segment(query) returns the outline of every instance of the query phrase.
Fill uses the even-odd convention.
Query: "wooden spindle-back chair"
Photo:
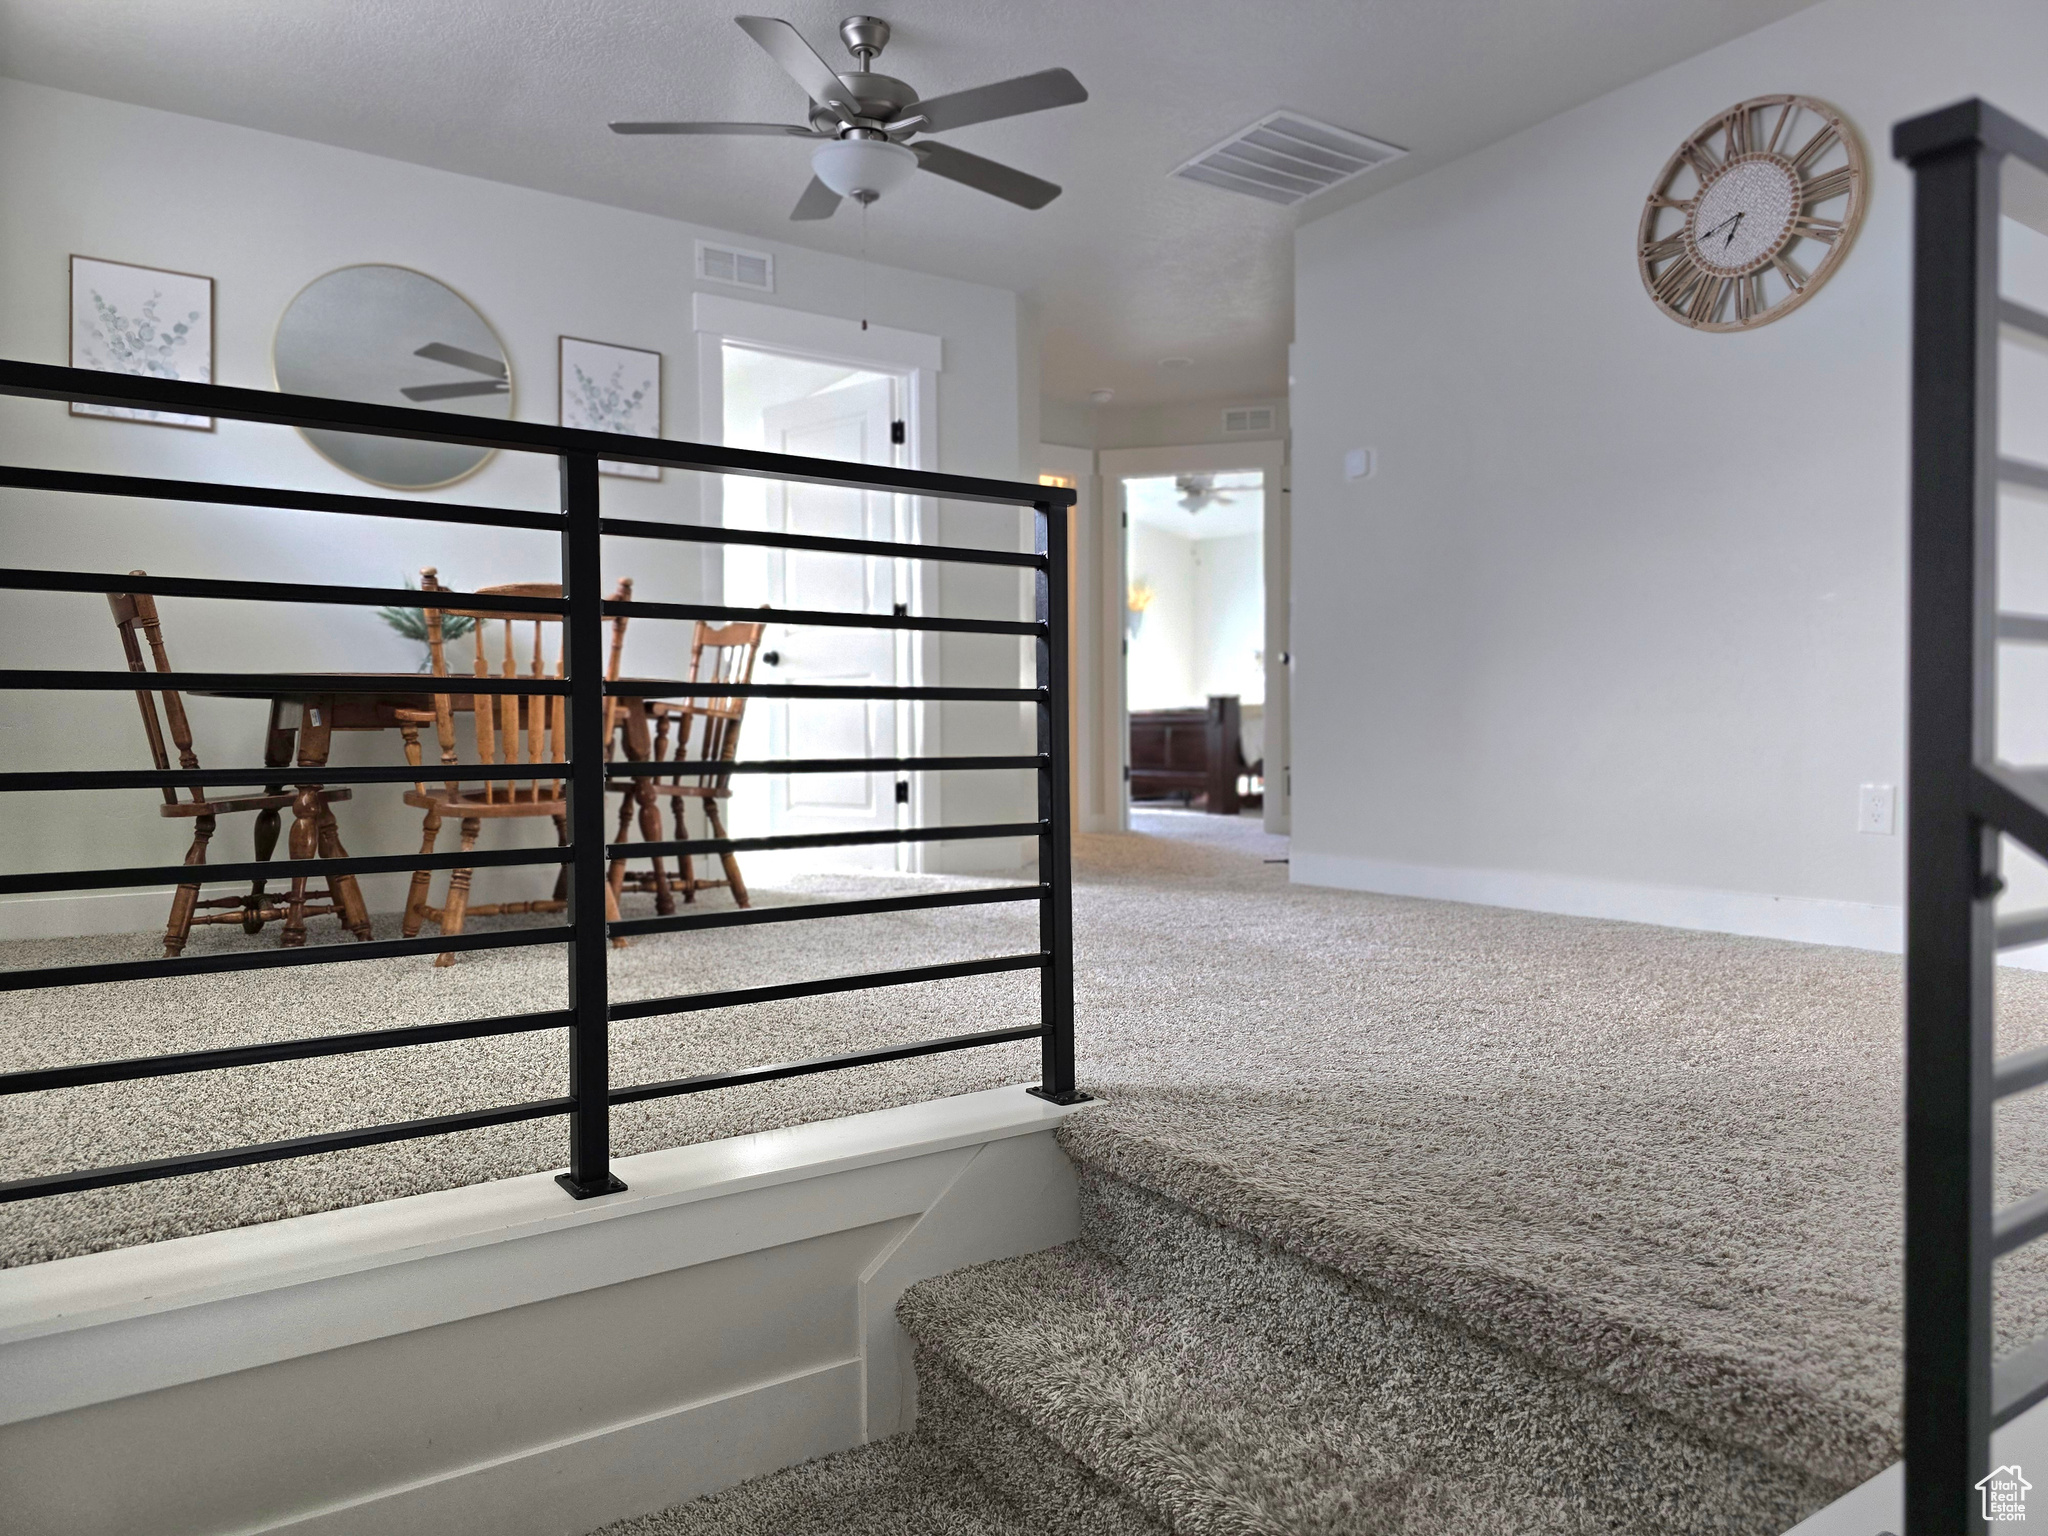
[[[176,887],[164,939],[166,958],[179,956],[194,925],[237,924],[254,936],[270,921],[284,921],[286,943],[302,942],[307,917],[335,916],[363,941],[372,937],[368,915],[352,881],[329,878],[311,892],[306,877],[295,877],[281,907],[267,893],[267,880],[253,881],[248,895],[201,899],[199,882]],[[203,866],[220,815],[253,812],[254,858],[269,861],[279,838],[282,810],[294,807],[300,796],[280,783],[266,786],[263,794],[217,798],[195,785],[184,800],[172,786],[163,788],[160,816],[192,820],[194,836],[183,863]],[[108,593],[108,599],[130,672],[172,672],[153,595],[145,593]],[[162,771],[172,768],[166,732],[182,769],[199,770],[192,732],[180,693],[171,689],[137,689],[136,696],[154,765]],[[352,796],[348,788],[311,789],[315,846],[299,848],[296,825],[292,857],[346,857],[330,805]],[[265,762],[279,763],[289,751],[290,729],[280,725],[279,707],[273,704]]]
[[[675,841],[689,839],[684,805],[693,800],[702,806],[708,837],[728,838],[720,805],[730,797],[730,771],[721,768],[735,760],[747,702],[746,696],[694,696],[685,700],[650,700],[644,708],[654,727],[651,757],[675,763],[674,773],[612,786],[626,792],[616,841],[623,842],[636,804],[640,807],[642,834],[649,841],[659,840],[658,812],[650,831],[647,811],[662,797],[669,801]],[[766,626],[758,622],[739,622],[717,627],[699,620],[695,627],[689,677],[695,683],[747,685],[750,681]],[[694,901],[699,890],[727,887],[740,908],[751,904],[737,856],[728,851],[719,856],[724,878],[698,878],[695,855],[682,857],[678,879],[670,880],[663,859],[654,858],[652,871],[627,871],[625,860],[614,860],[610,873],[613,891],[655,891],[658,912],[673,909],[667,894],[678,885],[686,902]]]
[[[418,727],[433,724],[446,777],[438,786],[420,780],[404,802],[424,811],[421,852],[433,853],[444,819],[459,820],[461,852],[473,850],[484,820],[548,817],[554,821],[559,844],[568,843],[568,801],[563,777],[496,780],[489,771],[495,766],[567,762],[567,700],[559,695],[478,692],[470,696],[475,761],[463,763],[457,750],[456,693],[435,692],[433,711],[398,711],[408,762],[424,767]],[[561,616],[510,612],[484,607],[423,609],[432,676],[454,683],[462,676],[450,666],[443,619],[453,616],[474,619],[472,676],[545,680],[565,677]],[[461,933],[467,917],[564,911],[568,903],[566,866],[550,899],[472,905],[469,899],[473,871],[465,867],[452,870],[441,906],[429,903],[432,871],[420,870],[413,877],[401,932],[410,939],[430,920],[448,937]],[[561,597],[563,588],[555,583],[513,583],[479,588],[476,596]],[[626,620],[615,618],[611,676],[615,676]],[[445,591],[433,566],[422,570],[423,591]],[[524,659],[519,655],[521,629],[529,631],[531,643]],[[613,600],[630,600],[630,583],[622,583]],[[607,915],[617,916],[616,900],[607,888]],[[550,662],[546,640],[551,628],[557,642]],[[436,966],[453,964],[452,952],[437,956]]]

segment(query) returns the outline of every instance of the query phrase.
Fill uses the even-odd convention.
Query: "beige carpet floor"
[[[1896,1392],[1899,1189],[1899,960],[1878,954],[1289,886],[1280,842],[1245,822],[1154,813],[1132,835],[1080,839],[1076,898],[1081,1079],[1104,1102],[1069,1124],[1077,1155],[1324,1264],[1467,1319],[1545,1361],[1678,1406],[1713,1399],[1836,1439],[1858,1465],[1883,1451]],[[9,1170],[25,1173],[337,1128],[563,1091],[562,1037],[539,1034],[0,1101],[0,1148]],[[554,1005],[562,994],[559,951],[467,955],[449,971],[400,962],[0,998],[0,1065],[11,1067]],[[544,1123],[0,1207],[0,1261],[13,1264],[559,1166],[564,1128]],[[1020,1021],[1032,1015],[1031,979],[1008,976],[618,1027],[613,1078],[629,1082]],[[1029,948],[1029,907],[849,919],[645,940],[613,956],[616,994],[626,997]],[[616,1117],[621,1154],[1031,1078],[1029,1044],[638,1106]],[[2048,1184],[2048,1122],[2036,1095],[2000,1110],[2000,1199]],[[2000,1319],[2008,1344],[2048,1331],[2048,1268],[2025,1254],[2001,1270]],[[2002,973],[2003,1048],[2048,1043],[2048,975]],[[152,952],[147,938],[6,945],[7,965]],[[808,880],[778,901],[928,884],[894,876]]]

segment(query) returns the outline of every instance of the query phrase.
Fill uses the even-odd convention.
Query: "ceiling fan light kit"
[[[799,221],[830,218],[846,197],[865,205],[899,186],[921,169],[1028,209],[1042,208],[1062,193],[1058,185],[943,143],[906,143],[913,135],[935,133],[1088,100],[1087,91],[1068,70],[1055,68],[937,97],[923,98],[904,81],[874,72],[872,66],[891,38],[889,23],[875,16],[851,16],[840,25],[840,37],[856,64],[852,71],[836,72],[782,18],[742,15],[734,20],[806,93],[811,101],[806,124],[695,122],[613,122],[611,131],[624,135],[799,137],[825,141],[813,156],[814,176],[789,217]]]
[[[898,187],[919,169],[920,161],[911,149],[883,138],[849,138],[833,140],[818,148],[811,159],[815,176],[837,195],[867,204]]]

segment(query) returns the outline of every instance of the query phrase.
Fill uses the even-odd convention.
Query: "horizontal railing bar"
[[[135,672],[55,669],[0,669],[0,690],[167,691],[270,697],[438,692],[453,694],[567,696],[571,683],[562,679],[464,675],[436,678],[426,674],[356,674],[213,672]]]
[[[393,498],[11,466],[0,466],[0,487],[48,490],[72,493],[293,510],[560,532],[561,514]]]
[[[964,755],[904,758],[766,759],[718,763],[684,760],[617,761],[607,764],[606,775],[617,778],[663,777],[679,773],[685,778],[738,773],[788,773],[903,772],[1041,768],[1047,760],[1035,755]],[[295,782],[304,770],[288,766],[220,769],[54,770],[0,772],[0,793],[251,786]],[[436,763],[420,769],[406,764],[343,768],[324,764],[316,770],[320,786],[398,783],[445,782],[446,766]],[[495,782],[565,779],[568,762],[532,764],[456,765],[479,783],[486,775]]]
[[[2048,858],[2048,810],[2035,797],[2035,790],[2048,792],[2048,776],[2035,770],[2019,769],[2003,764],[1975,765],[1970,782],[1970,807],[1972,814],[2020,842],[2039,857]]]
[[[1994,1427],[2002,1426],[2048,1396],[2048,1340],[2040,1340],[1992,1364],[1992,1419]]]
[[[1992,1224],[1992,1254],[2000,1256],[2028,1243],[2048,1232],[2048,1191],[2043,1191],[1995,1212]]]
[[[1076,504],[1073,489],[826,459],[807,458],[707,444],[675,442],[493,418],[96,371],[0,359],[0,394],[100,405],[138,407],[305,428],[337,430],[559,456],[576,455],[751,477],[1005,505]]]
[[[1999,640],[2034,643],[2048,643],[2048,617],[2007,613],[2000,613],[1997,617],[1996,633]]]
[[[260,861],[41,872],[0,876],[0,896],[43,891],[110,889],[128,887],[249,882],[259,880],[307,879],[433,869],[480,868],[567,863],[573,851],[565,846],[527,849],[481,850]]]
[[[567,1010],[310,1037],[0,1074],[0,1095],[48,1091],[103,1083],[179,1075],[460,1040],[511,1035],[573,1026],[574,1014]]]
[[[532,764],[432,764],[423,768],[404,764],[361,767],[320,766],[314,770],[291,765],[264,768],[35,771],[0,772],[0,793],[152,788],[265,786],[279,782],[294,786],[311,773],[320,786],[424,782],[445,783],[451,765],[460,779],[481,783],[486,777],[495,782],[567,779],[567,761]]]
[[[612,859],[778,851],[795,849],[904,843],[982,840],[1006,837],[1037,837],[1044,828],[1038,822],[882,829],[870,831],[779,835],[738,839],[701,839],[609,844],[605,852]]]
[[[903,615],[891,615],[640,601],[605,601],[602,611],[609,617],[769,623],[801,627],[831,627],[1033,636],[1044,633],[1046,627],[1033,621],[990,620]]]
[[[1038,953],[947,963],[807,981],[612,1003],[608,1015],[614,1020],[626,1020],[749,1005],[894,986],[1043,968],[1046,956]]]
[[[2036,910],[1997,918],[1995,925],[1995,945],[2000,951],[2048,942],[2048,910]]]
[[[627,678],[604,684],[607,696],[631,698],[704,697],[732,698],[851,699],[894,699],[945,702],[1034,702],[1045,696],[1046,690],[1036,688],[879,686],[806,684],[743,684],[709,681]],[[0,686],[5,686],[4,673],[0,673]]]
[[[96,963],[0,971],[0,992],[296,967],[304,965],[346,963],[485,949],[526,947],[569,942],[576,936],[573,925],[552,925],[544,928],[455,934],[406,939],[324,944],[294,948],[147,960]]]
[[[658,522],[643,520],[607,518],[600,520],[600,532],[605,535],[701,543],[730,544],[871,557],[1034,568],[1046,566],[1045,556],[1024,552],[807,535],[709,525]]]
[[[773,1065],[628,1086],[611,1090],[610,1099],[614,1105],[783,1079],[1041,1037],[1045,1031],[1038,1025],[977,1032],[895,1046],[787,1062]]]
[[[2048,467],[2010,458],[2000,458],[1998,465],[1998,479],[2008,485],[2042,494],[2048,494]]]
[[[2030,1090],[2048,1082],[2048,1045],[2025,1051],[2016,1052],[1995,1061],[1993,1067],[1993,1098],[2002,1098]]]
[[[448,591],[424,592],[418,589],[393,589],[204,578],[0,568],[0,590],[112,593],[141,592],[162,596],[409,608],[486,608],[496,611],[557,615],[566,613],[568,604],[560,599]]]
[[[561,1097],[474,1111],[459,1112],[346,1131],[323,1133],[205,1153],[198,1153],[0,1183],[0,1203],[263,1163],[558,1116],[573,1111],[575,1100]]]
[[[608,933],[617,938],[660,933],[899,912],[1042,900],[1049,889],[1042,884],[977,890],[941,892],[907,896],[734,909],[621,920],[608,923]]]
[[[2015,338],[2036,346],[2048,346],[2048,314],[2010,299],[2002,299],[1999,303],[1999,321],[2002,328],[2015,334]]]

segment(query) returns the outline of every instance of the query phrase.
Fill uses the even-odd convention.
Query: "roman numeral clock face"
[[[1829,277],[1847,250],[1864,214],[1867,180],[1862,151],[1853,129],[1838,110],[1811,98],[1790,95],[1755,97],[1703,124],[1668,161],[1646,203],[1639,230],[1639,265],[1644,285],[1659,308],[1683,324],[1709,331],[1743,330],[1776,320],[1809,298]]]

